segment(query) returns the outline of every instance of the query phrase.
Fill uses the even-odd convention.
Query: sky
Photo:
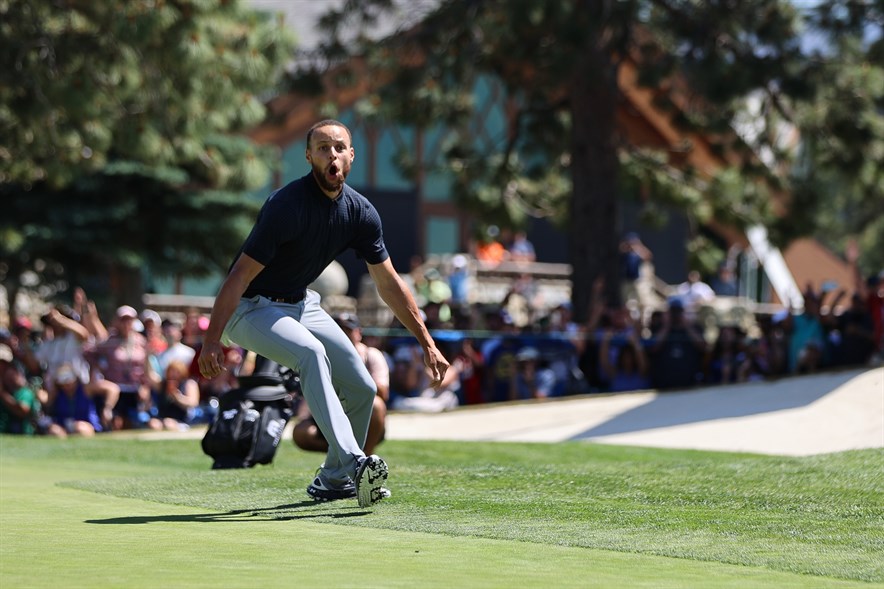
[[[314,24],[328,10],[339,7],[343,4],[344,0],[249,0],[249,4],[254,8],[271,12],[284,14],[287,24],[295,31],[300,49],[308,51],[316,47],[321,39],[321,33]],[[405,24],[411,24],[417,19],[416,15],[426,14],[433,7],[438,4],[438,0],[397,0],[401,7],[397,12],[389,18],[383,19],[375,33],[379,37],[386,36]]]

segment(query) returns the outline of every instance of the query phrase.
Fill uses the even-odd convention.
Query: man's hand
[[[434,346],[433,346],[424,351],[424,361],[431,379],[430,387],[437,389],[441,384],[449,367],[449,362],[445,359],[440,351]]]
[[[203,343],[198,361],[200,371],[203,376],[207,378],[213,378],[221,373],[224,369],[223,362],[224,356],[221,344],[219,342]]]

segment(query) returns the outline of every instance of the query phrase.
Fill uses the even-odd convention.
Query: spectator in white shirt
[[[701,280],[700,272],[694,270],[689,272],[687,280],[679,285],[676,292],[684,307],[687,319],[694,317],[698,309],[703,305],[711,302],[716,296],[714,290],[707,284]]]
[[[167,348],[157,356],[159,371],[160,376],[164,376],[168,365],[173,361],[179,361],[190,367],[196,352],[194,348],[182,343],[182,327],[181,323],[167,319],[162,321],[162,332],[168,344]]]

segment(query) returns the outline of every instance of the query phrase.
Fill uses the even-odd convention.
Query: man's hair
[[[352,135],[348,127],[339,121],[332,119],[325,119],[314,124],[308,131],[306,136],[307,146],[309,149],[312,136],[315,130],[321,127],[328,126],[336,126],[345,130],[352,145]]]

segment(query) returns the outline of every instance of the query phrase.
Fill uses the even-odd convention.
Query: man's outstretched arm
[[[391,309],[399,321],[416,337],[424,352],[424,361],[432,378],[431,386],[438,387],[441,383],[450,364],[438,349],[425,324],[420,315],[420,310],[409,289],[393,267],[389,258],[380,264],[368,264],[368,270],[379,291],[380,296]]]

